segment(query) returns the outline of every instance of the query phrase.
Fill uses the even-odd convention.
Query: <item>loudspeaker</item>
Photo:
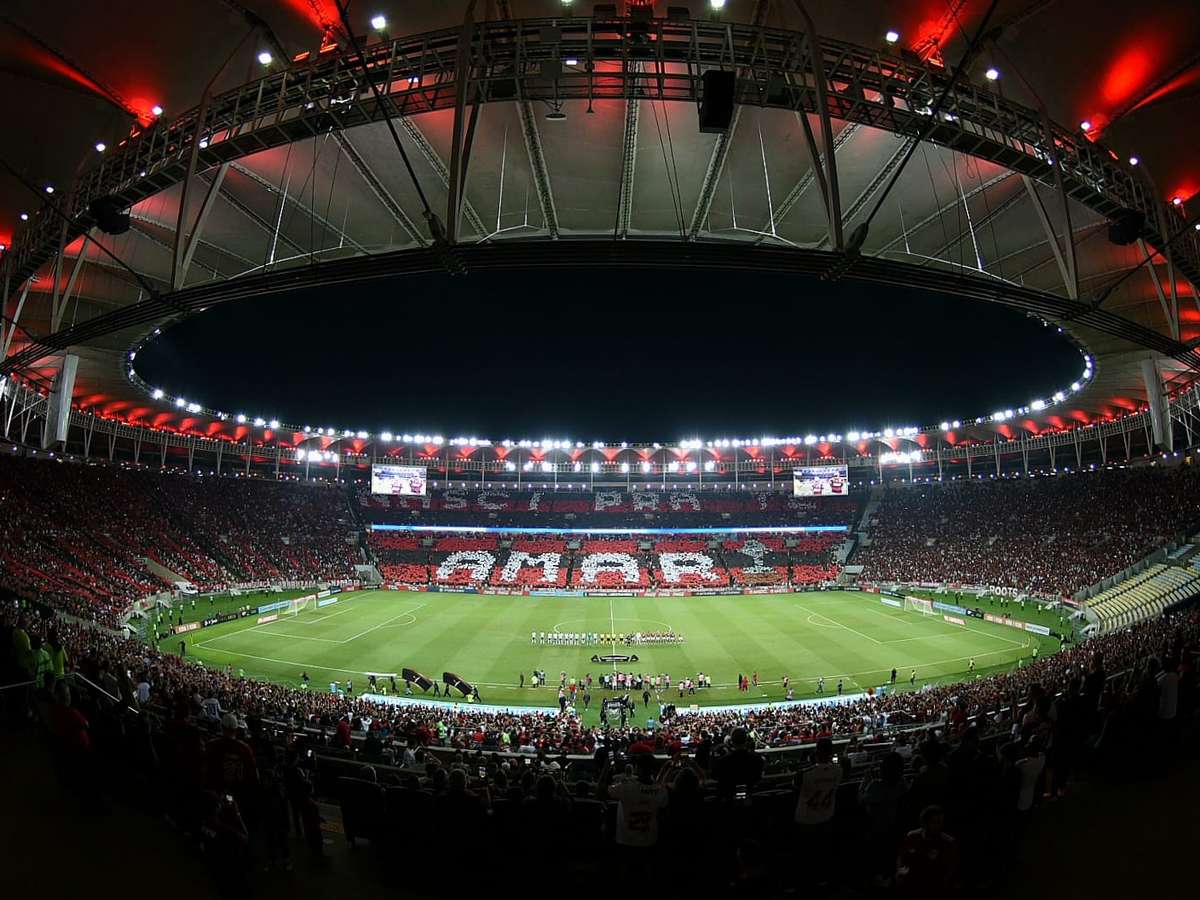
[[[47,411],[42,433],[42,449],[48,449],[56,443],[66,442],[70,418],[71,402],[79,357],[73,354],[65,354],[60,369],[55,375],[47,404]]]
[[[130,215],[128,211],[118,199],[112,196],[105,196],[89,202],[88,212],[103,232],[110,235],[120,235],[128,231],[130,227]]]
[[[1145,216],[1142,212],[1131,209],[1120,209],[1108,223],[1108,237],[1111,242],[1117,245],[1124,246],[1135,243],[1138,239],[1145,224]]]
[[[699,129],[701,133],[722,133],[728,130],[732,121],[734,105],[735,83],[735,75],[734,71],[708,70],[702,75],[702,95],[699,113]]]

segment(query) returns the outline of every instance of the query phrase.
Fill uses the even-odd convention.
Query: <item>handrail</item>
[[[89,679],[81,673],[76,671],[69,673],[72,679],[82,681],[92,689],[98,692],[111,700],[118,705],[124,705],[128,710],[136,715],[140,715],[141,710],[127,704],[123,701]]]

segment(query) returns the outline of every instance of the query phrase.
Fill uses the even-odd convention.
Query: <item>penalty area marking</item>
[[[811,613],[807,618],[807,622],[817,627],[832,628],[838,628],[843,627],[841,624],[820,613]],[[817,617],[825,619],[828,624],[815,621]]]

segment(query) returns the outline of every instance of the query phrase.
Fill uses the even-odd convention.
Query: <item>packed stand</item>
[[[455,839],[430,841],[425,865],[404,876],[444,887],[445,866],[468,846],[477,865],[496,875],[528,870],[531,834],[538,854],[562,852],[563,865],[615,866],[642,887],[695,895],[767,898],[835,883],[850,888],[894,886],[901,896],[949,898],[979,882],[1018,876],[1018,836],[1045,800],[1064,796],[1081,771],[1135,777],[1149,768],[1130,759],[1169,757],[1181,736],[1194,737],[1199,618],[1194,610],[1096,638],[1012,674],[867,701],[853,709],[822,707],[679,717],[653,730],[626,723],[590,728],[567,716],[489,713],[458,706],[394,707],[260,683],[192,665],[140,645],[5,604],[0,639],[7,665],[39,682],[29,700],[45,731],[61,781],[92,808],[110,796],[128,798],[137,784],[168,823],[196,837],[218,887],[231,893],[249,878],[251,862],[289,869],[293,852],[326,856],[318,798],[339,802],[345,841],[369,839],[386,848],[410,834],[413,823]],[[764,757],[757,750],[805,736],[815,739],[815,751]],[[884,732],[879,717],[937,725],[925,732]],[[686,855],[687,865],[663,867],[656,851]],[[73,671],[101,687],[118,702],[81,687]],[[850,738],[835,748],[831,734]]]
[[[623,590],[682,589],[727,589],[795,586],[807,588],[836,581],[841,569],[833,557],[846,536],[840,532],[820,532],[798,536],[756,535],[707,540],[678,536],[655,540],[614,537],[568,540],[563,538],[529,539],[496,535],[427,538],[379,530],[370,532],[367,543],[377,562],[385,582],[402,586],[438,585],[448,587],[616,589]]]
[[[50,460],[0,457],[0,501],[6,514],[0,520],[0,585],[26,598],[42,597],[75,614],[112,625],[135,600],[175,588],[174,580],[155,573],[147,562],[202,591],[217,590],[233,584],[288,580],[334,580],[352,577],[361,553],[349,539],[351,513],[343,490],[232,478],[204,478]]]
[[[1149,467],[1027,478],[886,487],[872,521],[864,524],[872,542],[851,560],[864,566],[863,579],[880,582],[945,582],[1005,588],[1064,598],[1136,563],[1157,547],[1194,529],[1200,516],[1200,472],[1189,466],[1171,468]]]
[[[794,497],[786,490],[650,490],[638,491],[555,489],[432,489],[428,496],[416,497],[372,495],[368,484],[356,488],[363,517],[374,523],[454,526],[591,528],[680,528],[729,525],[752,526],[851,525],[859,509],[858,496],[811,498]]]

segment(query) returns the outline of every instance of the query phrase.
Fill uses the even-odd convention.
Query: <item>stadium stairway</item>
[[[139,557],[137,558],[148,571],[163,580],[168,584],[173,586],[181,582],[186,582],[190,583],[191,579],[170,570],[161,564],[148,557]]]

